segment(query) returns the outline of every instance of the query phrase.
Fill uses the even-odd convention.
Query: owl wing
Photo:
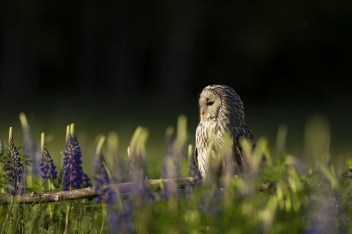
[[[193,156],[193,159],[196,165],[198,166],[198,147],[199,135],[200,129],[199,131],[200,125],[198,125],[196,130],[195,143],[195,148]]]
[[[195,149],[193,157],[194,162],[198,167],[198,151],[196,146]]]
[[[241,139],[245,139],[248,140],[252,147],[254,147],[254,138],[250,128],[245,125],[240,126],[242,127],[236,128],[235,129],[235,136],[233,139],[234,150],[233,154],[238,166],[242,169],[245,165],[246,164],[244,159],[243,156],[242,148],[240,142]]]
[[[194,156],[193,154],[193,159],[199,171],[200,171],[203,176],[206,171],[207,167],[206,158],[208,146],[208,136],[206,130],[202,124],[199,124],[196,130],[196,134],[195,139],[196,137]]]

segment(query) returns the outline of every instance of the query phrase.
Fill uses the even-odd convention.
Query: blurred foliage
[[[258,139],[255,149],[251,149],[246,141],[242,142],[245,157],[248,162],[245,172],[234,177],[229,170],[221,180],[210,177],[197,186],[188,186],[184,189],[180,189],[160,186],[163,190],[151,191],[146,188],[139,188],[132,194],[116,194],[116,204],[107,206],[105,202],[98,204],[86,199],[46,204],[37,204],[27,205],[14,202],[0,205],[0,222],[5,224],[1,227],[1,233],[125,233],[281,233],[347,233],[352,231],[350,220],[352,213],[352,169],[350,169],[352,158],[347,158],[342,164],[342,174],[338,174],[330,160],[329,139],[329,125],[323,116],[313,116],[307,121],[305,139],[305,157],[310,160],[300,160],[286,151],[285,142],[287,128],[283,125],[278,129],[275,151],[274,153],[269,149],[267,139],[263,137]],[[106,146],[99,142],[97,149],[105,151],[107,167],[110,171],[110,177],[114,178],[114,165],[128,167],[119,170],[127,181],[144,179],[140,173],[140,169],[147,173],[154,161],[149,161],[146,152],[146,141],[149,133],[144,127],[138,127],[132,137],[129,148],[129,159],[120,157],[116,133],[109,134]],[[163,171],[169,172],[178,166],[187,165],[187,149],[193,148],[187,145],[187,121],[185,116],[179,116],[175,138],[169,129],[166,134],[167,142],[165,151]],[[5,165],[7,149],[0,156],[1,171],[0,184],[2,193],[7,186]],[[45,190],[42,179],[33,177],[33,182],[39,187],[27,188],[27,192],[34,190],[40,192]],[[225,146],[219,157],[226,157],[231,146],[225,139]]]

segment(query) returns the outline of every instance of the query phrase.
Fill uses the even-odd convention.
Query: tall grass
[[[96,143],[94,164],[92,168],[95,188],[98,197],[92,200],[86,199],[48,203],[22,204],[20,198],[21,194],[12,195],[11,203],[0,201],[0,233],[221,233],[344,233],[351,232],[350,218],[352,214],[352,188],[351,183],[352,169],[349,169],[352,159],[348,158],[342,165],[342,174],[337,174],[337,170],[330,164],[331,154],[329,148],[330,130],[327,122],[322,116],[316,116],[308,120],[305,133],[304,160],[299,160],[285,150],[285,140],[289,130],[284,126],[280,126],[277,135],[275,151],[271,151],[265,138],[259,137],[254,150],[245,142],[241,142],[247,166],[245,171],[237,176],[229,168],[222,178],[209,177],[197,184],[191,184],[181,188],[177,183],[165,185],[161,184],[160,189],[150,189],[143,181],[149,178],[146,164],[149,164],[146,145],[148,130],[142,127],[137,128],[130,142],[127,159],[120,156],[118,145],[118,135],[110,132],[104,145],[105,136],[99,136]],[[179,116],[176,135],[171,127],[166,130],[165,156],[163,160],[162,178],[172,178],[188,176],[198,176],[192,160],[193,146],[188,142],[187,121],[186,116]],[[25,193],[47,193],[62,190],[63,174],[68,175],[66,170],[57,179],[51,178],[49,187],[48,178],[44,179],[34,175],[25,176]],[[0,192],[4,193],[11,184],[8,180],[8,171],[9,149],[1,143],[5,150],[0,150]],[[117,193],[102,187],[108,183],[121,183],[131,181],[137,182],[131,193]],[[231,160],[229,148],[231,147],[230,138],[226,137],[224,150],[217,155],[219,159]],[[28,162],[22,167],[35,168],[30,163],[39,162],[27,154]],[[65,151],[66,158],[77,143],[73,138],[70,149]],[[42,153],[44,150],[44,138],[41,145]],[[26,181],[30,179],[30,186]]]

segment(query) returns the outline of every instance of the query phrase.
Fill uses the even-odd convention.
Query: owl
[[[224,85],[209,85],[203,89],[200,95],[199,100],[200,122],[196,130],[196,146],[194,155],[194,159],[203,178],[209,171],[209,167],[212,163],[210,155],[222,149],[226,132],[230,134],[232,145],[233,166],[236,174],[245,167],[245,162],[242,156],[242,150],[239,141],[243,138],[249,141],[253,148],[254,142],[252,132],[245,124],[244,106],[238,94],[231,87]],[[217,166],[216,173],[220,175],[224,173],[225,167],[225,159],[222,159],[222,162]],[[213,144],[210,148],[209,146],[211,139],[211,134],[213,134]]]

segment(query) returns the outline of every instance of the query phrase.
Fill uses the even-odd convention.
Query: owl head
[[[200,95],[199,101],[200,113],[201,122],[220,122],[223,124],[235,126],[241,126],[245,124],[244,119],[244,108],[243,103],[240,98],[238,94],[230,87],[225,85],[209,85],[203,89]]]

